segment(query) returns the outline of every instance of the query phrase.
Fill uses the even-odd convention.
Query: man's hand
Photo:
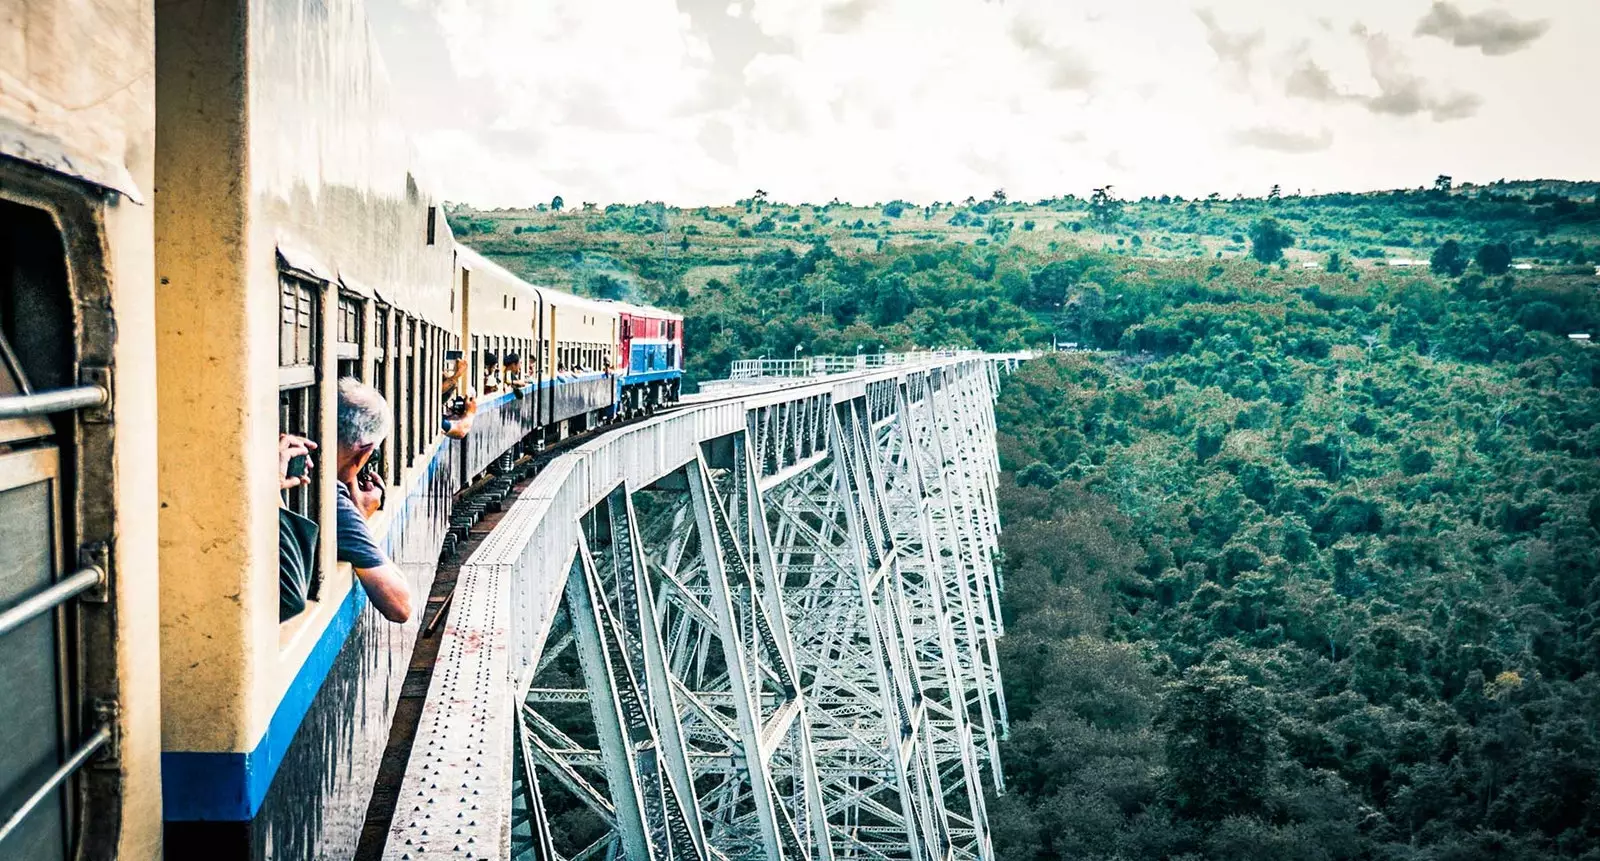
[[[385,494],[385,488],[382,478],[375,474],[367,474],[367,480],[359,475],[356,481],[350,488],[352,500],[365,519],[369,520],[382,507]]]
[[[476,394],[465,397],[465,405],[461,414],[464,417],[472,416],[476,414],[478,408]]]
[[[317,448],[317,443],[305,438],[287,434],[280,434],[278,443],[279,457],[280,490],[286,490],[313,484],[310,475],[313,464],[309,453]],[[306,456],[305,474],[293,478],[288,475],[290,460],[300,456]]]

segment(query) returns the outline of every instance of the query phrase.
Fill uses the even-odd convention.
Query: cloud
[[[1349,96],[1339,91],[1327,70],[1310,58],[1304,58],[1289,76],[1286,82],[1285,91],[1289,96],[1320,102],[1328,103],[1348,100]]]
[[[1025,54],[1045,64],[1048,71],[1047,78],[1049,88],[1057,90],[1085,90],[1094,82],[1096,75],[1094,68],[1082,57],[1070,49],[1053,43],[1047,30],[1036,21],[1020,16],[1013,21],[1008,33],[1011,40]]]
[[[1500,56],[1510,54],[1528,47],[1549,29],[1550,23],[1545,20],[1520,21],[1503,10],[1495,9],[1468,15],[1449,2],[1435,2],[1416,26],[1415,35],[1437,37],[1461,48],[1477,48],[1486,56]]]
[[[1385,35],[1371,32],[1358,23],[1351,30],[1351,34],[1361,40],[1369,74],[1379,90],[1374,94],[1364,94],[1340,89],[1327,69],[1310,57],[1301,57],[1285,81],[1284,92],[1290,97],[1327,104],[1355,103],[1378,115],[1408,117],[1426,113],[1437,122],[1456,121],[1474,116],[1484,102],[1480,96],[1467,92],[1438,93],[1430,82],[1411,72],[1408,59]]]
[[[1333,133],[1323,128],[1313,135],[1269,126],[1256,126],[1236,130],[1230,136],[1230,141],[1237,146],[1254,148],[1289,154],[1306,154],[1328,149],[1333,144]]]
[[[447,199],[519,204],[549,200],[725,202],[764,187],[780,200],[950,200],[1000,187],[1029,200],[1114,183],[1126,194],[1252,189],[1264,158],[1282,162],[1274,178],[1288,187],[1333,189],[1407,186],[1438,173],[1438,152],[1448,151],[1458,176],[1527,172],[1595,174],[1595,152],[1580,143],[1600,133],[1600,118],[1538,111],[1514,96],[1535,87],[1553,102],[1582,104],[1584,81],[1600,79],[1600,52],[1585,52],[1571,39],[1544,38],[1515,57],[1515,80],[1504,66],[1411,31],[1432,0],[1396,10],[1392,0],[1349,0],[1337,6],[1216,0],[609,0],[366,0],[394,26],[375,25],[419,149],[419,176],[439,176]],[[1600,1],[1540,7],[1563,34],[1600,30]],[[1490,0],[1449,0],[1473,12]],[[1388,38],[1348,28],[1360,19]],[[1384,157],[1343,157],[1344,150]]]
[[[825,28],[831,33],[847,33],[857,29],[878,4],[878,0],[848,0],[841,5],[829,6],[823,13]]]
[[[1250,32],[1233,32],[1223,29],[1210,9],[1203,8],[1195,11],[1195,15],[1206,28],[1206,42],[1224,66],[1231,69],[1241,82],[1247,80],[1253,69],[1254,53],[1265,41],[1265,33],[1261,30]]]
[[[1429,83],[1410,71],[1409,62],[1385,35],[1371,32],[1357,24],[1352,33],[1364,41],[1369,70],[1380,92],[1362,100],[1370,111],[1377,114],[1408,116],[1428,112],[1436,122],[1464,119],[1474,115],[1483,102],[1476,94],[1458,92],[1443,96],[1432,93]]]

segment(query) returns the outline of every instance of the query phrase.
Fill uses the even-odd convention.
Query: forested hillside
[[[1226,274],[1117,284],[1139,310],[1106,326],[1151,353],[1064,356],[1031,363],[1005,385],[998,411],[1006,476],[1001,501],[1009,625],[1001,659],[1014,725],[1004,754],[1012,791],[992,809],[1001,858],[1600,858],[1600,554],[1600,366],[1596,352],[1536,325],[1543,304],[1580,327],[1595,321],[1594,287],[1542,291],[1538,286],[1410,279],[1400,284],[1287,284]]]
[[[1001,658],[1013,728],[1002,750],[1009,788],[989,808],[1000,859],[1600,859],[1600,348],[1568,336],[1600,331],[1600,205],[1589,185],[1298,199],[1002,202],[884,212],[946,226],[859,238],[864,228],[753,231],[774,205],[747,201],[723,244],[706,241],[711,217],[673,211],[651,246],[617,213],[452,214],[474,242],[517,270],[685,309],[693,371],[718,377],[733,358],[961,344],[993,349],[1072,341],[1086,350],[1043,356],[1004,381],[998,409],[1007,633]],[[773,223],[806,225],[839,207],[789,207]],[[1036,224],[970,232],[970,219],[998,217]],[[1432,265],[1391,265],[1407,254]]]

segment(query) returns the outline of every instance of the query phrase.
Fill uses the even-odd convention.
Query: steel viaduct
[[[677,410],[603,435],[551,461],[512,503],[488,539],[464,562],[385,849],[385,858],[832,861],[836,859],[992,859],[983,793],[1004,789],[996,747],[1008,724],[995,653],[1000,624],[993,403],[1000,379],[1023,355],[924,353],[831,365],[824,361],[739,363],[733,376]]]

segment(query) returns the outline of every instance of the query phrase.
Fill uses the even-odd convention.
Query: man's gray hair
[[[338,440],[341,448],[353,448],[380,444],[388,435],[390,430],[391,412],[383,395],[373,388],[354,378],[346,377],[338,381]]]

